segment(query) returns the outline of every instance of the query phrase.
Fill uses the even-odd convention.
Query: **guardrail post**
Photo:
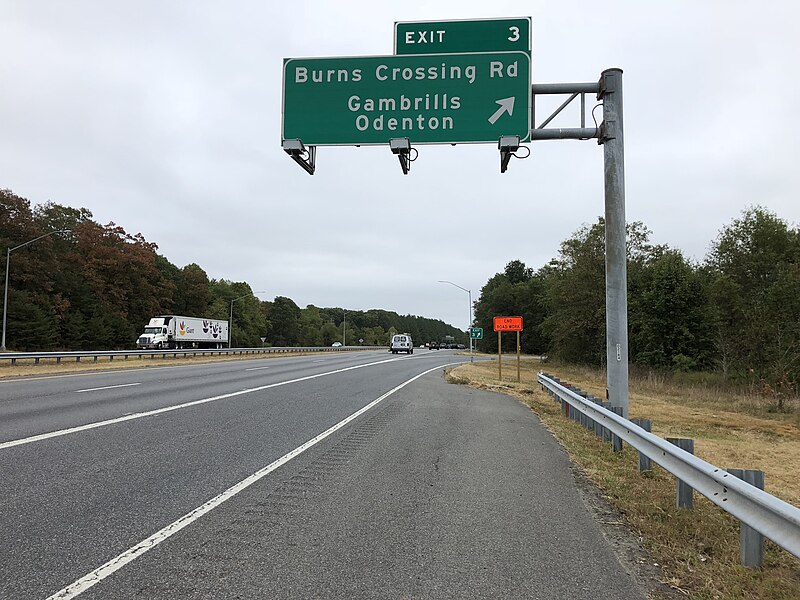
[[[621,452],[623,449],[623,440],[618,436],[612,432],[611,436],[612,444],[612,448],[614,452]],[[624,416],[623,413],[623,407],[619,406],[608,406],[609,410],[614,413],[620,416]]]
[[[76,358],[76,362],[80,362],[80,358],[82,357],[78,356]]]
[[[639,471],[640,473],[652,470],[652,460],[641,452],[638,453],[639,461]],[[652,426],[652,421],[648,419],[633,419],[632,422],[648,432],[651,432]]]
[[[596,422],[590,415],[589,419],[588,428],[589,431],[594,433],[596,426]],[[595,399],[593,395],[587,393],[586,398],[587,402],[595,403]]]
[[[760,533],[743,523],[740,523],[740,560],[743,565],[749,567],[761,567],[763,563],[763,537]],[[728,468],[727,472],[745,481],[761,490],[764,490],[764,472],[759,470],[752,470],[734,469]]]
[[[602,439],[603,435],[603,427],[600,420],[594,420],[593,432],[598,439]],[[601,403],[600,399],[591,395],[589,397],[590,401],[596,405],[600,405]]]
[[[593,428],[593,422],[591,418],[587,415],[585,413],[581,413],[581,425],[588,430]],[[576,392],[577,394],[587,401],[589,396],[586,392],[577,389]]]
[[[606,442],[612,442],[612,434],[610,430],[606,427],[602,427],[603,441]],[[606,409],[610,411],[611,409],[610,402],[606,401],[601,401],[601,406]]]
[[[693,489],[686,483],[678,479],[676,491],[676,502],[678,508],[693,508]],[[674,445],[691,454],[694,454],[694,440],[685,438],[666,438],[666,441]]]

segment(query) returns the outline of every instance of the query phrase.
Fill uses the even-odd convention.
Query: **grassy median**
[[[560,407],[536,383],[536,374],[542,369],[599,397],[605,396],[605,373],[598,370],[544,364],[538,359],[523,359],[520,383],[517,383],[516,358],[503,360],[503,381],[498,380],[498,362],[476,362],[455,368],[447,374],[451,381],[513,395],[530,406],[609,503],[617,509],[628,528],[641,539],[646,550],[660,569],[660,580],[678,595],[705,600],[749,598],[776,600],[800,599],[800,561],[767,540],[763,568],[750,570],[739,563],[739,522],[695,492],[694,510],[678,510],[675,505],[675,478],[658,467],[646,475],[639,474],[637,452],[628,446],[619,455],[581,426],[561,415]],[[664,377],[630,377],[629,417],[653,419],[653,433],[661,436],[694,438],[696,455],[717,466],[764,470],[766,491],[794,505],[800,505],[800,409],[796,400],[787,401],[782,411],[777,411],[774,400],[753,394],[733,393],[703,384],[675,383]]]

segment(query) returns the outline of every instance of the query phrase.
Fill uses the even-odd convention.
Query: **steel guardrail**
[[[228,355],[261,354],[300,352],[330,352],[376,350],[385,349],[385,346],[341,346],[337,347],[279,347],[261,348],[185,349],[150,350],[91,351],[37,352],[6,352],[0,353],[0,361],[9,361],[12,366],[19,360],[33,360],[35,364],[39,364],[42,359],[55,359],[58,364],[64,359],[74,358],[78,362],[83,358],[93,358],[96,363],[99,357],[108,357],[111,362],[116,357],[128,358],[149,356],[150,358],[170,356],[176,358],[181,355],[203,356],[208,355]]]
[[[590,418],[596,421],[676,477],[687,484],[727,512],[794,555],[800,558],[800,509],[760,489],[672,444],[660,437],[646,431],[629,420],[585,399],[578,394],[561,385],[543,373],[538,373],[538,382],[556,396]]]

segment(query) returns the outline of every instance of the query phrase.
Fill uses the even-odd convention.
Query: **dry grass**
[[[800,561],[768,541],[763,569],[746,569],[739,564],[738,522],[710,502],[695,493],[695,510],[680,510],[675,507],[675,479],[657,467],[648,477],[638,474],[636,451],[629,447],[621,454],[615,454],[592,434],[561,415],[559,406],[536,385],[536,373],[544,366],[537,359],[523,362],[522,383],[516,383],[516,359],[503,362],[503,383],[497,380],[497,362],[463,365],[452,371],[454,376],[475,386],[515,395],[531,407],[608,500],[623,514],[626,522],[643,540],[654,561],[663,567],[663,581],[687,597],[703,599],[753,598],[769,600],[800,599]],[[762,469],[765,473],[767,491],[795,505],[800,504],[800,433],[796,414],[771,412],[771,403],[751,396],[730,397],[714,391],[644,380],[631,380],[630,416],[653,419],[653,430],[657,435],[694,438],[696,455],[718,466]],[[548,366],[544,369],[597,396],[605,395],[605,374],[596,370]]]

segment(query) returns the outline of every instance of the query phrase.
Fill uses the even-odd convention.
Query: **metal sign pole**
[[[498,362],[499,376],[499,380],[502,381],[502,357],[501,338],[502,332],[498,330]]]
[[[599,96],[603,101],[603,124],[600,134],[600,141],[604,147],[606,266],[606,326],[608,395],[611,406],[622,408],[622,416],[628,417],[628,355],[626,239],[624,176],[624,159],[622,93],[622,69],[613,68],[603,71],[600,82]]]
[[[535,115],[535,96],[550,94],[572,94],[570,101],[580,94],[582,109],[585,105],[583,94],[596,93],[603,106],[603,123],[597,128],[585,128],[583,110],[579,128],[544,128],[569,102],[564,103],[546,120],[531,131],[531,140],[572,139],[587,139],[596,138],[604,147],[605,216],[606,254],[606,329],[608,398],[612,407],[619,407],[626,419],[628,415],[628,358],[626,236],[624,180],[623,109],[622,94],[622,69],[612,68],[603,71],[599,83],[534,84],[531,91],[534,96],[532,122]]]
[[[517,382],[519,383],[521,382],[520,373],[520,331],[517,331]]]

